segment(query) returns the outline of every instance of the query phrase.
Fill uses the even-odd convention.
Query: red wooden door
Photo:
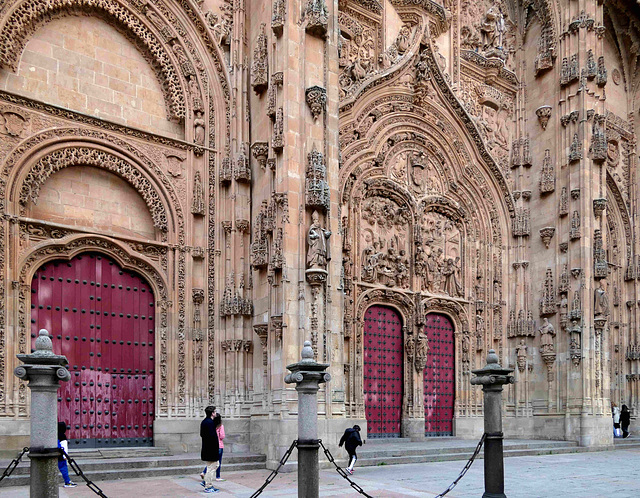
[[[424,397],[425,419],[425,436],[449,436],[453,435],[452,425],[454,412],[454,396],[455,392],[454,377],[454,330],[452,322],[446,315],[431,313],[426,316],[425,334],[427,335],[429,343],[429,350],[427,358],[427,363],[424,370]]]
[[[401,430],[401,421],[403,386],[403,349],[402,326],[399,314],[391,308],[380,306],[372,306],[365,312],[364,341],[364,385],[365,413],[368,426],[368,437],[399,437]]]
[[[151,446],[154,414],[154,298],[151,288],[137,275],[125,272],[113,261],[102,255],[89,253],[80,255],[69,261],[56,261],[47,263],[38,270],[32,281],[31,328],[33,341],[41,328],[47,329],[53,337],[54,352],[65,355],[69,362],[71,381],[61,383],[58,398],[58,419],[67,423],[70,447]]]

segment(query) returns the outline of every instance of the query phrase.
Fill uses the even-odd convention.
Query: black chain
[[[69,454],[62,449],[60,450],[66,458],[68,463],[77,475],[81,477],[85,481],[87,486],[96,494],[102,498],[108,498],[98,486],[85,476],[85,475],[75,460],[69,456]]]
[[[481,438],[473,454],[464,467],[459,475],[449,486],[444,492],[436,496],[435,498],[441,498],[445,496],[449,492],[453,489],[466,473],[471,466],[477,456],[478,455],[487,435],[488,434],[484,433]]]
[[[345,479],[349,482],[350,486],[362,495],[368,498],[374,498],[368,494],[357,484],[350,479],[345,470],[338,466],[334,458],[328,449],[323,445],[322,440],[318,440],[318,442],[322,448],[329,461],[334,464],[338,473]]]
[[[263,491],[275,478],[281,468],[286,462],[290,456],[293,450],[298,444],[298,440],[294,440],[289,448],[285,453],[281,459],[278,466],[267,478],[264,483],[257,491],[252,494],[250,498],[255,498],[260,495]]]
[[[18,465],[19,465],[25,453],[29,452],[29,447],[24,447],[20,454],[14,459],[13,459],[5,470],[0,478],[0,482],[6,477],[10,476]]]

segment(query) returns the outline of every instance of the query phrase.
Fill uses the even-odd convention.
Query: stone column
[[[514,377],[510,374],[514,370],[501,367],[498,362],[498,357],[492,348],[487,357],[487,364],[482,368],[471,372],[477,376],[471,379],[471,385],[482,385],[484,396],[484,430],[486,435],[484,446],[484,455],[485,491],[482,498],[506,498],[504,491],[503,438],[502,427],[502,393],[504,384],[514,383]]]
[[[320,364],[314,361],[314,354],[310,341],[305,341],[302,353],[302,361],[286,366],[291,373],[285,377],[285,382],[291,384],[295,383],[298,394],[298,497],[317,498],[319,495],[318,432],[317,395],[320,383],[327,382],[331,379],[330,374],[325,372],[330,364]]]
[[[57,446],[57,393],[59,386],[59,381],[66,381],[70,380],[70,374],[66,367],[68,363],[65,356],[58,356],[53,353],[52,342],[47,330],[41,329],[35,343],[36,351],[30,355],[21,354],[16,356],[24,364],[17,367],[14,372],[16,376],[23,380],[28,380],[31,393],[31,425],[30,448],[29,456],[31,460],[30,478],[30,497],[35,498],[58,498],[58,475],[57,460],[59,453]]]

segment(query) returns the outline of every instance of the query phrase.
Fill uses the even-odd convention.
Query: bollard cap
[[[53,347],[51,338],[48,331],[45,329],[41,329],[39,332],[39,336],[35,342],[35,350],[34,354],[38,356],[46,356],[53,355]]]
[[[309,341],[305,341],[304,346],[301,353],[301,358],[302,358],[301,362],[305,363],[314,362],[314,354],[311,342]]]

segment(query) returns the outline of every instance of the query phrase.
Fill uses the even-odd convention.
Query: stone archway
[[[151,286],[137,273],[124,270],[116,261],[100,253],[83,252],[68,260],[52,260],[39,267],[31,282],[31,337],[34,342],[39,329],[45,328],[53,335],[55,353],[67,356],[72,380],[61,386],[58,397],[58,418],[68,424],[68,435],[72,448],[128,446],[153,446],[152,428],[155,415],[154,385],[155,363],[155,298]]]

